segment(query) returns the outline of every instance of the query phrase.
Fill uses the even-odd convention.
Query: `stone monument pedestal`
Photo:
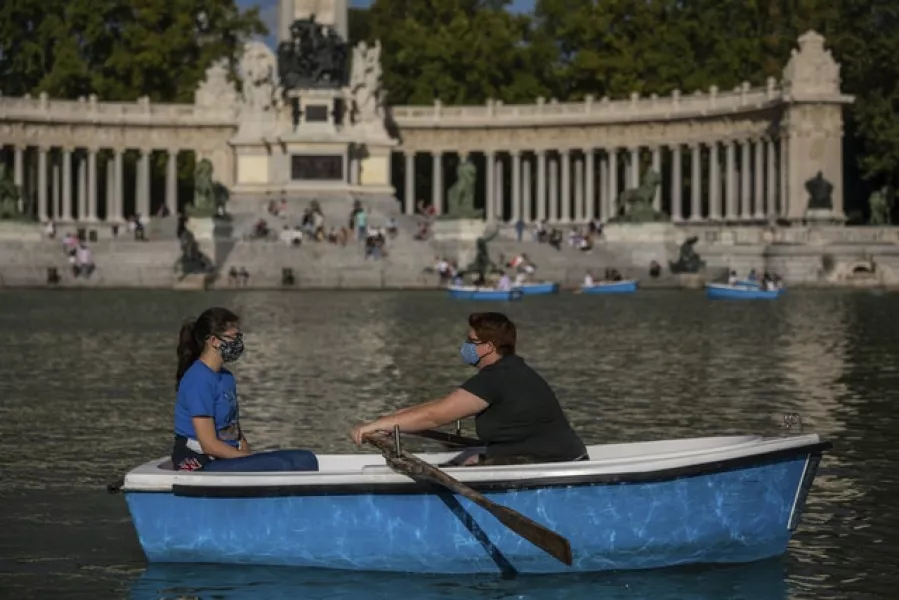
[[[835,211],[831,209],[823,208],[807,208],[803,221],[811,225],[832,225],[837,224],[841,225],[845,223],[846,218]]]
[[[603,238],[608,242],[641,243],[678,243],[678,228],[670,222],[656,222],[654,223],[610,223],[605,225],[603,229]]]
[[[468,242],[473,243],[485,234],[486,228],[485,221],[478,219],[438,219],[434,221],[432,229],[433,239],[438,242]]]
[[[433,222],[432,232],[434,241],[447,258],[454,257],[459,267],[463,269],[473,261],[476,255],[476,241],[486,234],[486,223],[480,219],[438,219]]]

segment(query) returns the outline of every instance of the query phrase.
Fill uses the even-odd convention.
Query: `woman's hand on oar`
[[[563,563],[570,566],[572,562],[571,548],[567,539],[512,509],[494,503],[481,494],[432,465],[406,452],[397,453],[395,443],[391,443],[386,437],[366,433],[361,436],[362,440],[378,448],[392,469],[415,480],[436,484],[470,500],[489,512],[508,528]]]

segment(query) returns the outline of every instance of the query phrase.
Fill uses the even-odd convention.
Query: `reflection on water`
[[[180,321],[215,303],[230,306],[243,317],[248,351],[236,366],[245,430],[256,448],[300,446],[323,452],[358,452],[347,436],[351,425],[394,408],[445,394],[472,372],[458,357],[469,311],[501,307],[446,299],[437,293],[219,292],[206,294],[151,292],[84,292],[0,291],[0,523],[0,590],[18,597],[57,597],[61,589],[91,597],[124,597],[145,566],[122,497],[106,495],[102,487],[135,465],[170,451],[175,345]],[[890,509],[899,493],[895,432],[899,422],[899,321],[895,317],[896,295],[885,294],[792,291],[775,303],[710,302],[699,292],[642,292],[631,297],[541,296],[501,306],[519,325],[520,353],[552,383],[586,442],[597,443],[736,433],[783,434],[782,413],[800,412],[806,427],[835,442],[834,451],[825,457],[801,527],[781,563],[787,576],[736,570],[726,577],[717,569],[569,579],[528,580],[523,584],[486,580],[465,588],[490,598],[529,597],[597,588],[608,598],[647,586],[646,598],[679,587],[699,597],[716,586],[769,580],[787,587],[772,598],[878,597],[899,585],[894,566],[899,556],[899,516]],[[423,598],[470,583],[325,573],[229,568],[197,571],[196,588],[224,575],[237,594],[256,585],[300,585],[313,589],[393,588],[400,595],[421,585]],[[134,588],[137,594],[156,579],[175,588],[185,571],[153,568]],[[760,598],[750,590],[716,597]]]
[[[778,559],[748,565],[661,570],[638,572],[563,576],[532,576],[503,581],[493,577],[472,577],[408,576],[372,573],[342,573],[297,569],[247,567],[238,570],[208,565],[152,565],[132,587],[130,600],[165,600],[179,598],[221,598],[229,600],[293,600],[299,598],[306,600],[393,600],[403,597],[419,600],[479,599],[554,600],[598,598],[605,600],[717,600],[732,598],[744,600],[784,600],[788,598],[783,565]]]

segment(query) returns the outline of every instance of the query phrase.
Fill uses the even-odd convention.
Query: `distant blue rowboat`
[[[707,297],[715,299],[741,299],[745,300],[762,299],[776,299],[786,291],[782,288],[774,290],[764,290],[757,286],[749,286],[718,284],[706,283]]]
[[[625,294],[636,293],[637,289],[637,280],[625,280],[614,282],[603,282],[597,283],[591,286],[581,286],[581,292],[584,294]]]
[[[140,543],[149,562],[254,564],[369,571],[460,574],[509,572],[550,573],[643,569],[695,563],[745,563],[783,554],[800,518],[821,457],[830,446],[815,434],[789,437],[732,436],[590,446],[588,461],[529,465],[445,468],[448,474],[485,494],[492,501],[511,508],[567,537],[574,557],[570,567],[547,555],[462,496],[443,495],[388,468],[380,454],[319,455],[320,471],[305,473],[213,473],[172,471],[168,459],[153,460],[127,473],[122,487]],[[417,455],[434,464],[441,464],[458,454],[447,452]]]
[[[525,296],[532,295],[548,295],[558,293],[559,289],[559,284],[554,282],[543,282],[541,283],[525,283],[521,285],[515,286],[515,289],[520,289]]]
[[[471,300],[498,301],[507,301],[518,300],[524,295],[521,290],[515,289],[505,291],[492,288],[482,288],[471,286],[451,286],[447,288],[451,298]]]

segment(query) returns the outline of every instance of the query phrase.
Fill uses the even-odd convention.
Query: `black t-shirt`
[[[527,455],[551,461],[564,461],[576,459],[586,454],[586,447],[571,427],[552,389],[544,379],[518,356],[510,355],[501,358],[493,364],[485,367],[462,384],[461,388],[477,396],[490,405],[475,417],[477,436],[486,443],[487,457]]]

